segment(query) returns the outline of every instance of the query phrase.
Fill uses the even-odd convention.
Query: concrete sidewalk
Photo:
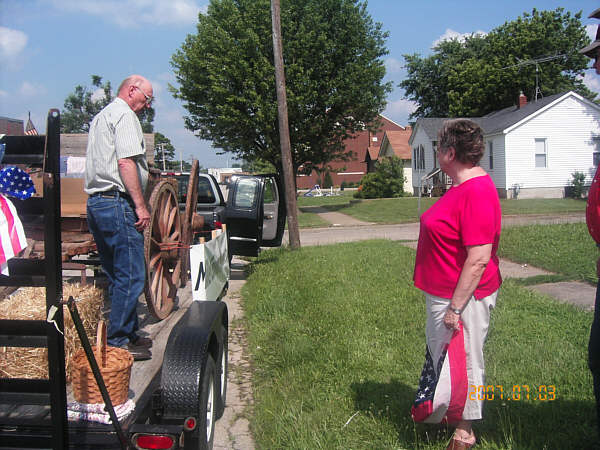
[[[332,223],[332,227],[326,228],[304,229],[300,231],[301,245],[323,245],[342,242],[349,242],[370,239],[385,239],[405,241],[405,245],[416,249],[419,232],[419,224],[415,223],[388,225],[377,225],[359,221],[347,215],[337,212],[329,212],[324,208],[316,208],[312,210],[325,220]],[[593,310],[595,299],[595,287],[583,282],[559,282],[527,286],[527,288],[550,296],[559,301],[569,303],[587,310]],[[585,221],[585,212],[562,215],[552,215],[548,214],[509,216],[502,216],[503,227],[520,226],[535,224],[549,224],[576,223]],[[503,278],[526,278],[541,275],[553,275],[550,272],[524,264],[519,264],[500,259],[500,268]],[[345,228],[342,233],[339,227]]]

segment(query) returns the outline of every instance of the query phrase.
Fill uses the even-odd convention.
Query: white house
[[[529,103],[522,93],[518,105],[493,112],[485,116],[471,119],[479,124],[484,131],[485,153],[480,163],[493,179],[501,198],[513,198],[516,194],[520,198],[563,198],[575,171],[582,172],[586,175],[586,184],[590,184],[600,160],[600,106],[571,91],[545,97]],[[413,190],[417,195],[422,178],[436,168],[435,150],[438,132],[446,118],[424,118],[417,121],[409,140],[413,158]]]
[[[379,150],[377,160],[380,160],[385,157],[397,156],[403,163],[403,172],[405,179],[403,188],[405,192],[410,192],[413,190],[412,173],[412,166],[411,162],[412,154],[408,140],[411,131],[410,127],[406,127],[404,131],[389,130],[385,132]]]

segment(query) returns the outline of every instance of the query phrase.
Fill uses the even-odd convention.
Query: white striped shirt
[[[86,156],[85,179],[85,192],[90,195],[96,193],[115,189],[124,192],[128,192],[121,178],[118,167],[118,160],[124,158],[132,158],[136,163],[142,190],[146,188],[148,177],[148,167],[145,155],[145,144],[142,129],[138,117],[125,101],[117,97],[95,116],[90,126]]]

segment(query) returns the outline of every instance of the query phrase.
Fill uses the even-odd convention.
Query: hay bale
[[[41,348],[0,347],[0,376],[11,378],[48,378],[47,349]],[[28,287],[20,289],[11,296],[0,301],[0,318],[4,319],[39,320],[45,320],[46,309],[45,292],[44,287],[32,288]],[[94,343],[98,321],[102,318],[103,290],[90,285],[82,286],[78,283],[64,283],[63,288],[63,296],[66,300],[72,295],[77,301],[77,307],[89,340]],[[68,377],[70,372],[69,364],[71,357],[81,346],[80,341],[68,310],[65,306],[63,310],[65,327],[65,363]]]

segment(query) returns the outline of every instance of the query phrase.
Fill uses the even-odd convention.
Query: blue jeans
[[[590,371],[592,372],[594,393],[596,401],[597,419],[597,424],[599,436],[600,436],[600,281],[599,279],[596,292],[594,317],[591,328],[588,350],[588,363]]]
[[[108,344],[112,346],[125,346],[130,340],[134,340],[139,327],[136,309],[138,299],[144,288],[146,272],[145,267],[143,234],[135,229],[136,215],[128,201],[121,197],[89,196],[87,203],[87,216],[88,226],[94,237],[101,260],[103,269],[109,280],[109,293],[111,304],[107,337]]]

